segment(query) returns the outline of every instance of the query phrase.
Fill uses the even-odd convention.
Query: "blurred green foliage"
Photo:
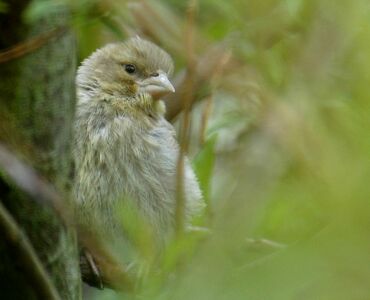
[[[200,57],[207,47],[223,41],[233,53],[231,62],[214,87],[214,113],[210,119],[210,133],[218,133],[217,143],[213,138],[198,148],[199,154],[194,161],[205,195],[211,203],[212,233],[202,239],[197,248],[190,247],[192,255],[186,255],[186,262],[175,264],[169,276],[149,278],[139,291],[144,299],[370,299],[369,283],[370,279],[370,184],[370,103],[369,94],[370,72],[370,6],[368,1],[271,0],[265,1],[227,1],[199,0],[195,27],[197,32],[196,52]],[[131,5],[125,1],[67,1],[73,12],[73,20],[80,46],[80,60],[96,48],[109,41],[120,39],[130,34],[131,30],[148,36],[164,46],[174,56],[178,71],[185,66],[185,54],[179,50],[187,6],[186,1],[138,1]],[[29,16],[36,16],[57,2],[42,1],[30,9]],[[108,291],[95,293],[94,299],[127,299],[131,297]],[[286,247],[276,247],[258,242],[256,247],[247,242],[247,238],[262,238],[281,243]],[[141,16],[155,14],[148,7],[161,16],[151,22]],[[197,119],[203,107],[200,103],[195,107],[193,117]],[[158,20],[172,23],[172,27],[161,24]],[[186,249],[187,238],[179,243]],[[230,126],[230,116],[235,116],[234,123]]]
[[[0,13],[6,13],[8,8],[8,6],[5,2],[1,1],[0,2]]]
[[[215,161],[215,145],[217,140],[217,136],[216,135],[209,137],[203,146],[201,150],[194,159],[194,169],[199,181],[199,183],[203,192],[203,195],[208,206],[211,206],[210,199],[211,185],[212,173]]]

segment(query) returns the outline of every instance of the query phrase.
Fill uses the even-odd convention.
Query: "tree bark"
[[[72,31],[68,28],[69,16],[68,10],[61,5],[36,21],[29,24],[23,22],[22,17],[28,6],[38,1],[20,0],[7,0],[8,11],[0,16],[0,52],[4,53],[0,69],[0,141],[6,144],[20,157],[25,160],[57,187],[62,194],[67,195],[69,190],[71,170],[71,127],[75,104],[74,81],[76,62],[75,40]],[[79,299],[81,286],[77,245],[74,231],[65,226],[53,210],[36,203],[18,189],[0,170],[0,200],[27,236],[43,266],[47,271],[61,299]],[[38,299],[36,288],[24,270],[25,266],[20,262],[12,251],[11,245],[2,239],[0,243],[0,299]],[[8,53],[15,53],[23,49],[18,55],[6,57]],[[23,41],[39,41],[32,44]]]

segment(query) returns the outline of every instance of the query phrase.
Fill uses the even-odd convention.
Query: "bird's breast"
[[[177,144],[173,137],[173,132],[167,127],[163,125],[164,119],[156,122],[139,120],[123,116],[116,116],[109,122],[104,122],[105,125],[86,128],[86,136],[80,139],[80,148],[78,168],[80,201],[94,210],[98,208],[101,212],[99,219],[111,226],[116,218],[112,216],[117,207],[124,202],[129,202],[149,221],[150,225],[162,231],[173,223],[175,194],[176,163],[178,154]]]

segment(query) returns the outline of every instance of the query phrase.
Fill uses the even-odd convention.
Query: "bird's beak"
[[[171,92],[175,92],[175,88],[174,87],[169,80],[166,74],[165,73],[160,71],[147,78],[143,80],[139,83],[139,92],[151,94],[153,98],[157,99],[166,94]]]

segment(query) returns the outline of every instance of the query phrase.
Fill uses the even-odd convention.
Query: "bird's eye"
[[[136,69],[135,65],[131,64],[125,64],[124,67],[126,72],[130,74],[131,74],[135,73]]]

